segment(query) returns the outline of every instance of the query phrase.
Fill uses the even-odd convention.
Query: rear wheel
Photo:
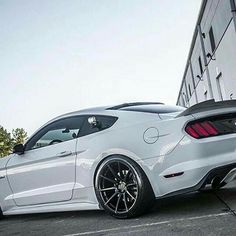
[[[221,181],[225,178],[223,177],[217,177],[219,176],[215,177],[212,181],[211,185],[213,190],[217,190],[225,186],[226,184],[227,183]]]
[[[199,189],[198,191],[201,192],[205,192],[206,188],[207,188],[208,190],[211,185],[211,189],[215,191],[216,190],[218,190],[225,186],[226,184],[228,184],[223,181],[222,183],[222,179],[223,180],[225,176],[215,176],[211,181],[210,183],[206,184]]]
[[[3,214],[1,208],[0,209],[0,221],[3,217]]]
[[[150,184],[144,172],[135,162],[124,156],[116,155],[118,156],[112,156],[108,158],[100,165],[96,174],[95,181],[95,190],[98,200],[101,205],[108,213],[117,218],[128,218],[137,216],[145,212],[149,206],[153,203],[154,199],[154,195]]]

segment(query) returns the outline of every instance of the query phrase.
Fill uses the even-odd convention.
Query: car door
[[[51,123],[40,130],[25,144],[25,152],[21,155],[16,155],[10,159],[7,165],[7,175],[13,194],[13,198],[18,206],[48,203],[71,200],[75,179],[76,146],[78,134],[84,119],[82,116],[64,118]]]

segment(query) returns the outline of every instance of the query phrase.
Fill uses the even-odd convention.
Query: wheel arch
[[[149,183],[152,190],[154,197],[155,195],[155,193],[152,185],[148,174],[147,174],[145,170],[136,159],[133,158],[124,154],[116,153],[112,154],[110,154],[106,156],[99,160],[99,161],[94,171],[93,176],[93,185],[95,189],[95,185],[96,175],[99,168],[102,164],[103,163],[109,158],[113,156],[115,156],[124,157],[128,159],[132,162],[134,162],[143,173],[147,179]]]

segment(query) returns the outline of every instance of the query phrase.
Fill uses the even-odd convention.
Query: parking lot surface
[[[63,236],[90,235],[156,235],[236,235],[236,182],[235,182],[216,192],[210,190],[206,190],[189,194],[158,201],[156,203],[149,213],[143,216],[134,219],[124,220],[118,220],[111,217],[102,211],[89,211],[75,212],[40,214],[13,216],[9,216],[0,221],[0,236],[11,235],[25,235],[23,236],[37,235]]]

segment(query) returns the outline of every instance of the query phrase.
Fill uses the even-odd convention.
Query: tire
[[[223,177],[221,176],[217,176],[213,178],[211,182],[211,188],[212,191],[216,191],[224,187],[227,183],[221,181],[224,179],[224,175]],[[205,185],[201,187],[198,191],[198,192],[202,192],[204,193],[206,189],[206,185],[207,187],[210,186],[210,184],[205,184]]]
[[[218,190],[226,185],[226,183],[221,181],[225,178],[223,177],[217,177],[219,176],[215,177],[212,181],[211,186],[212,184],[212,189],[214,190]]]
[[[121,219],[130,218],[138,216],[144,213],[151,206],[155,199],[153,191],[151,186],[143,170],[132,160],[124,156],[120,155],[113,155],[104,160],[100,166],[99,166],[95,176],[95,191],[98,201],[104,210],[114,217]]]
[[[4,216],[3,215],[1,208],[0,209],[0,220],[3,219]]]

